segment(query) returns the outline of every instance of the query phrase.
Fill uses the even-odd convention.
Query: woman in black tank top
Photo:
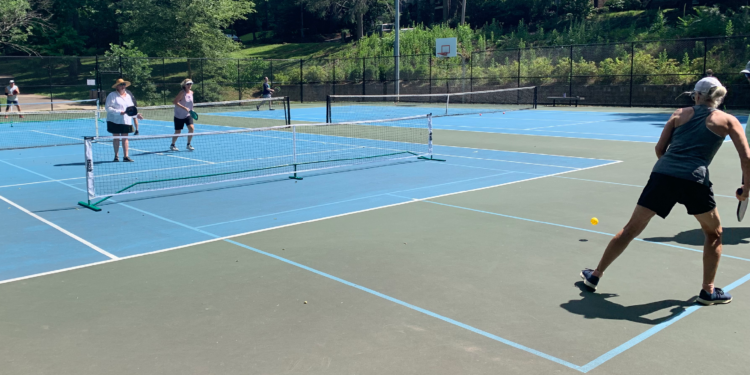
[[[721,253],[722,228],[709,178],[708,166],[727,135],[731,137],[740,155],[743,173],[750,176],[750,148],[741,125],[736,118],[716,109],[726,94],[726,90],[716,78],[708,77],[698,81],[692,95],[696,106],[676,110],[665,126],[659,141],[656,146],[657,161],[650,178],[627,225],[610,241],[596,269],[584,269],[580,274],[585,285],[595,290],[604,272],[626,248],[646,227],[653,216],[666,217],[677,202],[685,205],[689,214],[695,216],[699,222],[706,238],[704,247],[703,282],[697,301],[706,305],[728,303],[732,300],[731,295],[713,285]],[[748,189],[744,189],[744,194],[737,199],[745,200],[748,196]]]

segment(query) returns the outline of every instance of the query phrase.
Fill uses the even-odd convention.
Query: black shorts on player
[[[658,173],[651,173],[647,186],[644,188],[637,204],[653,211],[662,218],[666,218],[676,203],[683,204],[687,209],[688,215],[699,215],[713,210],[716,206],[713,192],[711,187],[699,183],[678,178]]]
[[[179,119],[175,117],[174,118],[174,126],[175,130],[183,130],[184,126],[187,125],[193,125],[194,121],[192,117],[188,115],[187,117],[183,119]]]

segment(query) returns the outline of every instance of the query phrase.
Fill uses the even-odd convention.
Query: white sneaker
[[[171,151],[179,151],[179,150],[175,145],[171,145],[170,148]]]
[[[190,144],[188,144],[187,147],[188,150],[193,151],[194,149],[194,147]]]

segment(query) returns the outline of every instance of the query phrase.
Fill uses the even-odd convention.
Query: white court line
[[[0,284],[3,284],[23,280],[85,268],[91,267],[102,264],[150,255],[162,253],[185,248],[253,234],[295,226],[362,213],[387,208],[408,204],[425,200],[433,199],[460,194],[484,190],[539,179],[556,176],[573,172],[581,171],[620,163],[622,161],[614,161],[610,163],[569,171],[522,180],[509,182],[486,187],[439,195],[420,199],[412,198],[408,201],[341,214],[273,227],[222,237],[192,243],[150,252],[128,256],[107,261],[94,263],[31,275],[0,281]],[[131,208],[129,206],[122,204],[124,207]]]
[[[436,126],[432,127],[437,130],[458,130],[453,128],[483,129],[490,129],[512,131],[516,131],[520,133],[487,132],[483,132],[471,130],[470,131],[484,133],[509,134],[522,135],[545,136],[555,137],[553,135],[539,134],[540,135],[534,134],[522,133],[523,131],[540,132],[566,133],[569,134],[594,135],[611,136],[636,137],[641,138],[658,138],[658,136],[647,136],[631,135],[617,134],[595,133],[573,132],[546,130],[535,130],[519,128],[488,127],[465,126],[447,125],[451,128],[446,127]],[[567,138],[577,138],[575,137],[564,137]],[[583,139],[592,139],[590,138],[580,138]],[[562,135],[557,137],[563,137]]]
[[[0,200],[2,200],[15,207],[21,211],[50,226],[68,236],[92,249],[112,259],[119,259],[118,257],[98,247],[76,235],[45,219],[37,215],[17,204],[2,196],[0,196]]]
[[[624,186],[632,187],[643,188],[646,187],[642,185],[638,185],[619,183],[611,182],[607,181],[595,180],[576,178],[569,177],[555,176],[555,177],[559,178],[575,180],[600,183]],[[731,196],[716,194],[715,193],[714,196],[727,198],[737,199],[736,198],[735,196]]]
[[[593,138],[588,138],[568,136],[559,135],[539,134],[510,133],[508,132],[490,132],[471,130],[471,132],[474,132],[486,134],[498,134],[535,137],[565,138],[566,139],[577,139],[593,141],[606,141],[621,142],[644,143],[658,143],[655,141],[628,140],[622,139],[615,139]],[[462,131],[464,130],[455,129],[439,128],[436,130],[443,131]],[[516,129],[500,129],[503,130],[518,130]],[[584,134],[582,133],[572,133],[575,134]]]
[[[575,167],[571,167],[552,165],[533,163],[513,161],[498,159],[492,159],[472,157],[452,155],[439,153],[435,153],[432,155],[443,156],[460,158],[491,161],[503,162],[512,163],[530,165],[550,167],[560,168],[573,169],[578,169]]]
[[[133,148],[128,148],[131,150],[148,153],[148,154],[152,154],[176,158],[200,162],[208,164],[216,164],[213,162],[211,162],[203,160],[178,156],[165,153],[167,151],[150,151]]]
[[[23,186],[37,184],[49,183],[53,182],[64,181],[80,179],[84,179],[86,177],[79,177],[75,178],[71,178],[54,180],[41,181],[26,183],[7,185],[0,186],[0,188]]]
[[[571,124],[555,125],[556,126],[541,127],[522,129],[524,130],[528,130],[545,129],[559,127],[570,126],[588,124],[599,123],[608,122],[612,122],[626,120],[631,120],[636,119],[638,118],[631,117],[631,118],[609,119],[583,122]]]
[[[33,132],[49,135],[63,138],[72,139],[73,139],[80,142],[81,143],[83,143],[83,137],[78,138],[74,137],[67,136],[51,133],[49,133],[37,130],[30,130]]]

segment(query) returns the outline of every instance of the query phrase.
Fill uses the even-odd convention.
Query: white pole
[[[400,17],[400,0],[395,0],[395,20],[394,24],[395,32],[394,53],[395,65],[395,94],[399,96],[400,76],[400,25],[399,21]]]

